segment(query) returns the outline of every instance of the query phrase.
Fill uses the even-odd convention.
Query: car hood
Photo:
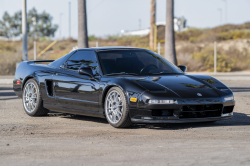
[[[186,75],[163,75],[165,76],[144,77],[139,76],[137,77],[125,77],[123,78],[129,79],[134,82],[148,90],[154,93],[165,91],[167,92],[170,91],[178,96],[182,98],[202,98],[219,97],[221,96],[219,92],[208,83],[204,81],[203,80],[192,76]]]

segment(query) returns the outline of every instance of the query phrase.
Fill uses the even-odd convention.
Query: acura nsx
[[[185,66],[176,66],[159,55],[147,49],[120,47],[102,47],[98,48],[89,48],[76,50],[56,60],[24,61],[17,67],[13,84],[13,88],[17,96],[21,98],[25,112],[31,116],[44,116],[50,111],[106,118],[110,125],[117,128],[130,126],[137,123],[177,123],[200,122],[212,122],[231,118],[233,115],[233,111],[235,103],[234,96],[231,90],[221,82],[211,76],[187,74]],[[49,62],[49,64],[39,64],[42,62]]]

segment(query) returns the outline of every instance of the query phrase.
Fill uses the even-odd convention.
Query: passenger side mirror
[[[184,72],[186,72],[187,68],[187,67],[183,65],[179,65],[178,67]]]
[[[94,78],[92,70],[90,67],[81,67],[78,72],[80,75],[88,75],[91,79]]]

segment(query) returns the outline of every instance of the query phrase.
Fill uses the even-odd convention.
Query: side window
[[[97,68],[98,66],[96,56],[94,51],[77,51],[76,53],[71,56],[67,62],[67,68],[69,69],[78,71],[79,69],[82,65],[89,66],[92,68],[93,72],[93,73],[95,76],[97,72]]]

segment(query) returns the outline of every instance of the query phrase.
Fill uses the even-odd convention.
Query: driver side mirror
[[[89,67],[81,67],[78,72],[80,75],[88,75],[92,80],[94,77],[94,76],[91,68]]]
[[[186,72],[187,68],[187,67],[183,65],[179,65],[178,67],[184,72]]]

